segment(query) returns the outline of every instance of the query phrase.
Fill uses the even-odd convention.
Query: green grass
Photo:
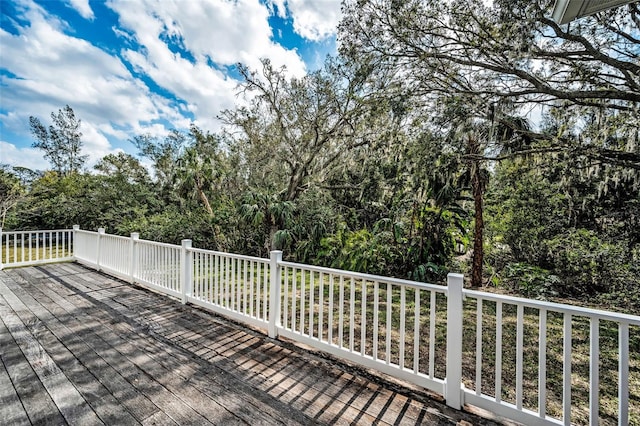
[[[13,263],[42,260],[57,259],[72,256],[73,254],[71,248],[67,246],[63,247],[54,245],[52,248],[48,246],[35,248],[35,244],[32,248],[26,247],[23,249],[18,246],[14,248],[12,244],[7,250],[7,246],[3,246],[0,252],[1,257],[0,260],[4,265],[9,266]]]

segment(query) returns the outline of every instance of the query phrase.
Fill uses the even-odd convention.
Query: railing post
[[[181,282],[182,304],[186,304],[187,300],[187,297],[192,295],[192,277],[193,261],[192,252],[188,250],[192,247],[192,240],[188,239],[183,239],[181,243],[181,260],[180,264],[181,272]]]
[[[135,277],[137,272],[138,260],[138,245],[137,243],[139,239],[139,233],[130,233],[130,244],[129,251],[130,266],[129,270],[130,274],[130,282],[133,283],[135,282]]]
[[[269,337],[274,338],[278,337],[278,329],[281,325],[280,317],[281,307],[280,295],[281,291],[281,270],[280,263],[282,260],[282,251],[270,251],[270,289],[269,312],[269,318],[268,333]]]
[[[105,228],[99,228],[98,231],[97,239],[96,260],[96,268],[99,272],[100,270],[101,248],[101,241],[102,237],[105,233]]]
[[[445,394],[446,404],[455,409],[461,409],[463,402],[462,379],[462,349],[463,327],[463,275],[459,274],[449,273],[447,277],[447,340],[446,363],[446,375]]]
[[[80,225],[73,225],[72,230],[73,228],[72,235],[72,251],[73,249],[72,256],[75,262],[76,259],[77,261],[76,254],[76,249],[77,233],[80,229]]]

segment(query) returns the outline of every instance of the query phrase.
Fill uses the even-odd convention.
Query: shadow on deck
[[[182,305],[177,301],[72,263],[0,271],[0,424],[223,424],[471,424],[490,425],[491,421],[466,412],[453,410],[418,390],[370,375],[363,371],[261,334],[194,307]]]

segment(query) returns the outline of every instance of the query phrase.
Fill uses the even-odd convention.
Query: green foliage
[[[552,238],[538,241],[540,251],[544,253],[538,266],[524,262],[508,261],[500,267],[494,283],[524,296],[548,299],[553,297],[576,298],[593,302],[600,298],[604,300],[626,300],[629,304],[622,310],[627,310],[633,306],[640,306],[638,252],[630,253],[624,244],[607,242],[598,237],[595,232],[583,229],[572,229]],[[491,258],[492,263],[497,256],[509,258],[509,253],[493,252]]]
[[[448,211],[438,211],[432,208],[424,208],[420,215],[415,215],[412,222],[394,221],[387,218],[381,219],[370,229],[348,230],[346,222],[339,222],[336,232],[322,239],[314,262],[332,267],[389,276],[409,278],[419,281],[439,281],[443,279],[447,271],[456,242],[456,231],[452,219],[455,215]]]
[[[582,229],[571,230],[541,243],[546,248],[546,256],[544,260],[553,270],[559,271],[562,279],[556,286],[557,291],[564,296],[574,296],[587,297],[597,294],[607,293],[613,290],[624,288],[633,282],[640,283],[639,277],[633,277],[630,272],[628,250],[624,245],[604,241],[593,231]]]
[[[295,210],[293,214],[290,230],[291,230],[292,240],[289,246],[285,246],[287,255],[299,262],[312,263],[315,261],[316,254],[320,249],[321,240],[326,236],[332,234],[335,230],[339,218],[336,212],[336,204],[327,191],[311,189],[303,194],[296,203]]]
[[[213,249],[217,249],[216,238],[215,225],[208,216],[199,210],[192,212],[185,212],[173,207],[152,215],[140,217],[122,224],[120,228],[120,233],[127,235],[132,232],[139,232],[142,239],[164,242],[174,244],[180,244],[182,239],[191,239],[195,247]]]
[[[494,185],[489,192],[489,232],[492,244],[489,260],[495,271],[497,282],[512,290],[528,295],[545,297],[556,296],[591,299],[606,295],[616,294],[639,306],[638,290],[640,283],[638,272],[638,241],[635,235],[636,227],[627,225],[636,221],[640,193],[633,191],[633,180],[621,181],[606,191],[597,191],[604,181],[609,185],[612,170],[586,175],[561,157],[551,164],[535,159],[502,163],[498,168]]]
[[[524,263],[509,263],[503,272],[503,280],[502,284],[513,291],[524,296],[542,299],[558,296],[558,286],[562,285],[562,280],[556,275],[551,274],[549,271],[542,268]]]
[[[11,172],[8,168],[0,167],[0,228],[5,228],[5,226],[7,215],[18,203],[24,196],[26,189],[22,184],[16,174]]]
[[[264,252],[266,256],[270,250],[278,249],[282,249],[292,242],[292,236],[289,230],[296,204],[291,201],[283,201],[278,196],[257,192],[250,191],[244,194],[243,202],[239,207],[238,212],[240,219],[245,225],[248,232],[253,231],[257,238],[262,237]]]
[[[134,184],[148,184],[152,181],[146,168],[140,164],[139,160],[132,156],[121,151],[116,154],[109,154],[102,158],[93,168],[102,174],[109,177]]]
[[[391,237],[388,232],[373,233],[365,229],[354,231],[347,231],[343,223],[335,234],[322,239],[320,243],[321,248],[317,255],[317,262],[331,267],[382,275],[389,272],[390,267],[398,263],[402,264],[401,254],[396,248]]]
[[[159,206],[151,188],[140,183],[126,181],[117,176],[102,176],[86,174],[76,174],[61,176],[55,173],[48,172],[32,183],[29,193],[15,209],[15,222],[23,229],[52,229],[69,228],[76,223],[85,229],[96,229],[100,227],[107,227],[113,231],[118,231],[122,223],[153,212]]]

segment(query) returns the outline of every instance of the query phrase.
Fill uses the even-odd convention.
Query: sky
[[[129,139],[137,135],[148,134],[162,136],[172,129],[187,129],[192,121],[204,130],[217,131],[221,127],[216,117],[222,110],[234,107],[239,100],[237,62],[254,69],[260,68],[260,58],[268,58],[276,66],[285,65],[292,76],[300,76],[321,66],[327,54],[336,54],[336,27],[340,19],[340,0],[0,0],[0,163],[40,170],[49,168],[40,150],[30,147],[34,141],[29,129],[29,116],[35,116],[47,127],[51,122],[51,114],[69,104],[81,122],[83,153],[89,156],[88,167],[107,154],[121,151],[137,154]]]

